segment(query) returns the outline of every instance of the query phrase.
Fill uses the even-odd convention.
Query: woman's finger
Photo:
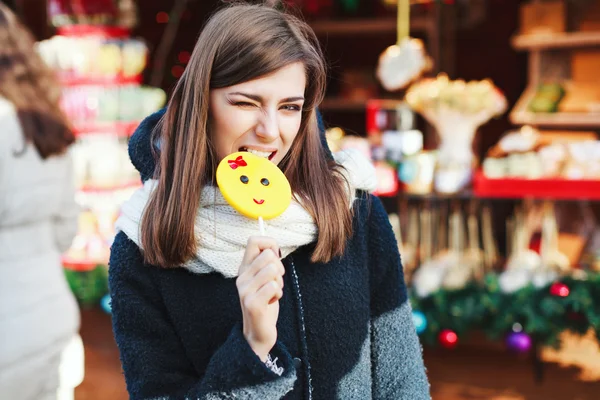
[[[263,250],[270,249],[275,253],[273,254],[279,255],[280,253],[279,247],[275,239],[269,237],[259,236],[254,236],[249,238],[242,262],[242,265],[248,266],[260,255]]]
[[[246,285],[249,281],[253,279],[255,275],[259,273],[264,267],[270,264],[274,264],[278,266],[279,273],[282,275],[286,272],[278,256],[270,249],[266,249],[261,252],[254,260],[249,266],[242,268],[243,272],[240,273],[238,278],[240,285]]]
[[[240,290],[242,295],[251,295],[259,290],[262,286],[270,281],[274,281],[277,282],[278,286],[282,288],[283,286],[283,278],[281,272],[281,266],[274,264],[268,264],[261,269],[252,279],[248,280],[246,284],[241,286]]]
[[[254,300],[256,301],[256,305],[260,307],[261,305],[263,306],[270,305],[281,299],[283,295],[283,289],[274,281],[270,281],[261,287],[256,293]]]

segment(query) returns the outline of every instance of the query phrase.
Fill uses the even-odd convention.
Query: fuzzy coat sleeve
[[[111,250],[109,283],[112,306],[113,328],[120,355],[128,391],[132,400],[153,399],[173,400],[178,399],[265,399],[279,399],[292,390],[296,377],[292,358],[282,344],[278,342],[270,354],[278,359],[278,365],[284,369],[283,375],[279,376],[265,365],[252,350],[243,336],[241,324],[234,326],[229,336],[214,353],[203,374],[199,374],[189,359],[167,314],[153,275],[158,272],[156,268],[144,264],[139,249],[121,231],[116,237]]]
[[[371,277],[371,318],[373,381],[373,399],[421,400],[430,399],[430,389],[422,357],[421,346],[412,319],[412,312],[408,297],[401,263],[396,240],[386,212],[378,198],[372,196],[370,200],[371,208],[369,215],[369,250]]]

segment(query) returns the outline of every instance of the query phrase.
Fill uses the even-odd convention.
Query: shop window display
[[[369,150],[378,172],[379,184],[377,194],[386,198],[391,206],[390,222],[395,229],[406,278],[411,290],[415,326],[424,343],[454,348],[474,330],[483,329],[491,339],[503,339],[508,350],[518,353],[531,352],[536,358],[542,346],[560,346],[563,331],[600,333],[597,313],[592,306],[599,283],[598,230],[593,202],[600,200],[597,95],[597,85],[590,72],[599,66],[595,47],[598,43],[598,25],[593,25],[593,5],[582,17],[582,22],[574,24],[581,32],[569,31],[565,24],[557,24],[557,19],[564,19],[566,11],[554,2],[547,2],[550,11],[545,14],[527,12],[529,5],[523,7],[524,28],[514,37],[513,46],[531,50],[530,85],[512,110],[511,119],[520,125],[506,132],[484,155],[474,152],[474,140],[480,127],[492,119],[502,117],[511,107],[502,90],[489,79],[470,81],[451,78],[442,71],[435,76],[417,76],[403,88],[390,88],[390,93],[368,96],[364,103],[366,136],[348,134],[340,127],[329,129],[328,136],[333,148],[355,147]],[[414,122],[417,115],[423,117],[433,128],[437,143],[432,144]],[[493,217],[494,203],[513,208],[505,222]],[[556,62],[558,55],[571,50],[573,54]],[[542,21],[529,21],[532,15],[543,15]],[[397,69],[391,69],[392,75],[402,73]]]
[[[68,2],[59,0],[50,0],[48,4],[49,19],[56,30],[56,35],[37,44],[37,50],[56,73],[64,86],[61,105],[77,135],[77,142],[71,147],[77,191],[76,200],[82,209],[80,216],[78,233],[71,247],[62,258],[68,280],[82,307],[101,305],[108,310],[110,302],[106,299],[109,249],[115,234],[114,223],[119,214],[119,207],[141,184],[139,175],[131,163],[127,151],[128,139],[142,119],[162,107],[167,99],[165,93],[160,89],[142,85],[142,74],[147,64],[148,48],[142,40],[130,37],[129,30],[137,20],[134,2],[126,0],[114,1],[108,0]]]

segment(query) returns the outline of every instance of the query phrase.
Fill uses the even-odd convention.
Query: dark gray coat
[[[286,269],[284,295],[280,302],[277,343],[271,354],[285,371],[279,376],[266,367],[251,349],[243,336],[241,326],[242,317],[235,281],[216,274],[194,274],[185,269],[164,269],[144,264],[139,248],[122,233],[118,234],[113,245],[110,263],[110,289],[112,298],[113,324],[128,389],[132,399],[336,399],[395,399],[418,400],[431,398],[419,342],[413,323],[396,242],[385,211],[379,199],[360,192],[355,205],[354,232],[344,255],[325,264],[310,262],[313,245],[302,246],[282,261]],[[149,149],[149,131],[160,116],[160,112],[145,121],[132,141],[130,152],[133,160],[145,179],[149,178],[154,165]]]

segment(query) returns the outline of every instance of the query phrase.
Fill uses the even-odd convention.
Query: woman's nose
[[[256,129],[256,133],[261,139],[271,141],[275,139],[279,136],[279,130],[277,118],[277,115],[272,113],[267,112],[263,114],[258,122]]]

